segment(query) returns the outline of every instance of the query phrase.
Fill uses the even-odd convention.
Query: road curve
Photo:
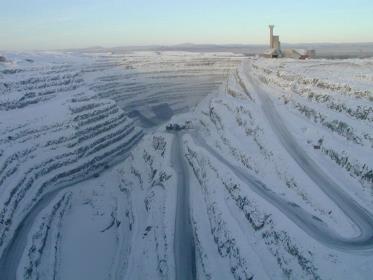
[[[329,247],[344,251],[354,252],[369,251],[373,251],[373,216],[342,189],[319,167],[315,161],[308,156],[288,130],[283,120],[277,111],[267,93],[261,88],[250,78],[253,88],[260,97],[264,113],[276,135],[289,154],[303,170],[315,183],[356,225],[359,229],[359,234],[350,238],[343,237],[321,220],[294,203],[285,199],[270,189],[259,180],[242,168],[234,165],[224,158],[206,143],[204,139],[196,132],[192,133],[192,137],[197,144],[205,149],[217,159],[230,169],[238,178],[249,185],[252,190],[277,208],[309,235],[320,242]]]
[[[17,269],[23,253],[27,244],[27,240],[30,232],[37,218],[43,209],[47,207],[59,193],[66,191],[81,182],[95,177],[92,174],[69,183],[60,185],[53,190],[44,194],[36,203],[18,226],[10,242],[0,258],[0,280],[16,280]],[[124,154],[107,165],[112,167],[125,159],[129,154],[129,153],[137,144],[141,140],[143,135],[142,134],[129,146]]]
[[[343,238],[338,235],[335,236],[335,244],[343,247],[353,249],[358,249],[368,247],[373,248],[373,216],[347,193],[306,153],[298,143],[294,137],[287,128],[283,119],[276,109],[266,90],[262,89],[250,76],[250,81],[254,89],[259,97],[262,104],[262,109],[272,129],[285,149],[294,160],[315,184],[342,210],[346,216],[350,218],[360,230],[360,234],[352,238]]]
[[[33,208],[24,219],[15,232],[12,240],[8,247],[4,252],[3,256],[0,260],[0,279],[15,280],[18,266],[27,243],[28,236],[36,219],[39,215],[42,210],[46,208],[53,199],[61,192],[69,187],[64,188],[55,190],[43,196],[43,197]]]
[[[176,280],[187,280],[196,279],[195,250],[193,238],[193,234],[190,213],[190,199],[189,180],[188,169],[183,155],[182,134],[181,132],[176,132],[172,146],[172,165],[177,173],[177,194],[176,209],[175,224],[174,247],[176,274]]]

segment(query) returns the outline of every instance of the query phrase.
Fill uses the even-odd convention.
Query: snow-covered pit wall
[[[240,56],[227,53],[216,53],[198,54],[178,52],[136,52],[122,53],[37,52],[33,53],[5,53],[7,59],[0,62],[0,238],[1,276],[11,279],[16,276],[18,263],[22,260],[23,265],[18,268],[18,277],[32,279],[40,277],[53,278],[59,266],[59,252],[65,253],[63,249],[48,254],[49,246],[59,246],[60,237],[49,240],[49,228],[63,223],[52,220],[66,214],[65,208],[59,212],[48,213],[48,209],[60,210],[52,206],[64,192],[80,188],[88,178],[96,178],[125,159],[144,134],[143,128],[156,126],[167,120],[180,111],[186,111],[205,96],[217,89],[240,60]],[[39,265],[45,258],[43,253],[56,258],[55,269],[44,263]],[[64,230],[57,227],[53,232],[58,237]],[[40,217],[51,220],[47,222],[39,222]],[[161,260],[159,264],[167,269],[167,264]],[[32,252],[39,246],[38,256]],[[74,208],[77,199],[71,199]],[[24,248],[26,255],[21,255]]]
[[[373,166],[372,137],[372,60],[335,61],[315,60],[311,61],[247,59],[230,78],[224,91],[203,100],[193,113],[175,117],[169,127],[188,128],[185,133],[186,157],[190,166],[192,198],[191,206],[199,276],[203,279],[248,279],[253,276],[263,279],[347,279],[352,278],[369,279],[369,264],[372,260],[373,199],[372,170]],[[313,109],[315,114],[325,115],[324,121],[318,121],[298,109],[300,104]]]
[[[362,184],[368,194],[372,194],[373,177],[372,160],[373,136],[373,59],[350,59],[348,60],[312,60],[301,62],[290,60],[266,61],[253,62],[252,66],[256,77],[264,83],[276,88],[275,97],[280,100],[291,113],[295,120],[300,119],[304,124],[299,121],[292,121],[290,123],[298,126],[297,134],[320,151]]]
[[[0,238],[0,254],[6,249],[26,217],[34,215],[32,211],[44,195],[48,193],[96,175],[126,157],[127,152],[141,139],[143,133],[113,100],[98,98],[96,93],[90,90],[88,85],[95,79],[95,73],[88,75],[84,74],[87,64],[94,69],[95,62],[91,58],[61,54],[32,55],[32,61],[43,60],[36,62],[27,61],[18,56],[19,61],[14,61],[1,70],[0,113]]]
[[[28,70],[1,74],[6,81],[1,93],[0,148],[0,188],[2,249],[9,258],[3,261],[12,269],[0,269],[13,279],[80,279],[82,274],[92,279],[174,279],[187,269],[196,279],[370,279],[372,273],[373,251],[372,120],[373,61],[369,59],[359,60],[287,60],[247,59],[230,74],[222,88],[218,82],[197,81],[198,74],[215,70],[221,78],[227,76],[234,63],[222,54],[148,53],[134,53],[127,56],[104,54],[92,59],[92,55],[68,55],[49,54],[58,62],[41,68],[29,61],[22,62]],[[182,81],[192,82],[190,89],[197,92],[206,86],[198,98],[189,100]],[[6,252],[8,244],[25,249],[15,254]],[[49,87],[54,88],[44,95],[27,95],[29,91],[40,91]],[[39,76],[55,75],[51,68],[60,74],[41,81]],[[12,236],[20,236],[21,243],[13,243]],[[174,77],[169,67],[178,64]],[[135,78],[135,68],[145,75]],[[140,92],[144,93],[145,105],[141,104]],[[48,203],[38,202],[41,197],[48,198]],[[31,222],[16,230],[24,220]],[[165,79],[171,80],[167,94],[166,85]],[[54,191],[74,183],[73,187]],[[136,126],[149,127],[153,129],[140,129]],[[173,100],[172,91],[178,92]],[[63,76],[66,67],[69,75]]]

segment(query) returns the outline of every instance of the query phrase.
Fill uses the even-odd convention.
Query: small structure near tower
[[[280,38],[278,35],[274,35],[274,25],[269,25],[270,32],[270,36],[269,49],[265,51],[262,55],[263,57],[270,58],[278,58],[283,57],[299,59],[304,59],[311,58],[315,56],[315,51],[313,50],[297,49],[284,49],[284,51],[281,50],[281,45]]]

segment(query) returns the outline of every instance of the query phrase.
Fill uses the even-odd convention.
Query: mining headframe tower
[[[265,51],[262,55],[263,57],[272,58],[280,58],[282,57],[300,59],[306,59],[315,57],[315,51],[313,50],[299,49],[290,48],[282,50],[281,47],[280,36],[276,35],[274,35],[274,25],[269,25],[270,35],[269,45],[269,49]]]

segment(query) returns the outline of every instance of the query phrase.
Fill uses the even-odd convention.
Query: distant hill
[[[138,46],[126,46],[110,48],[99,47],[99,46],[81,49],[68,50],[68,51],[101,52],[110,52],[119,53],[131,51],[177,51],[200,52],[226,52],[241,53],[249,56],[259,54],[267,49],[267,45],[259,44],[202,44],[182,43],[184,44],[170,45],[160,45]],[[316,49],[316,56],[320,58],[352,58],[357,57],[362,58],[369,57],[373,57],[373,43],[318,43],[294,44],[282,43],[283,48],[291,48]]]

